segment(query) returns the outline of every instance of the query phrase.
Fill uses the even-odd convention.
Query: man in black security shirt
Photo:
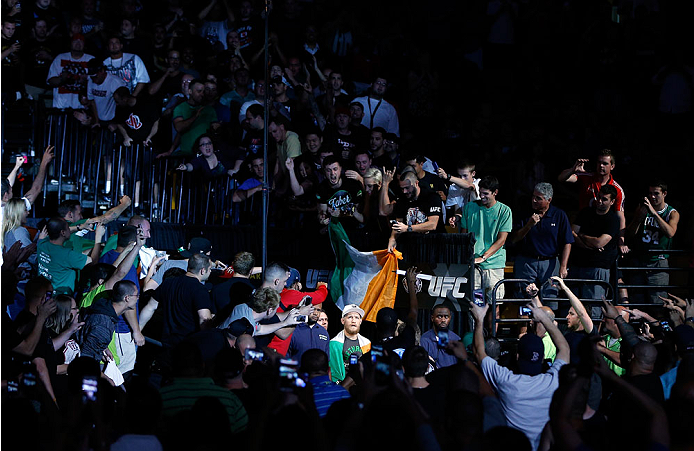
[[[365,220],[361,212],[363,196],[363,188],[360,182],[352,179],[342,177],[342,166],[339,160],[333,156],[328,156],[323,161],[323,168],[326,179],[319,185],[317,193],[319,222],[323,225],[327,225],[331,220],[341,223],[345,229],[355,229]]]
[[[394,211],[397,221],[393,224],[391,236],[388,245],[388,250],[392,252],[396,245],[396,238],[401,234],[407,232],[427,233],[431,232],[444,233],[445,229],[443,222],[441,198],[436,192],[420,189],[418,177],[412,172],[407,172],[400,176],[399,185],[405,197],[395,202]]]

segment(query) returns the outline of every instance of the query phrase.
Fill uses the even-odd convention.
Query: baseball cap
[[[72,35],[71,40],[71,41],[80,40],[84,42],[86,42],[86,39],[84,35],[80,33],[76,33]]]
[[[254,329],[248,319],[244,317],[236,320],[230,323],[226,330],[230,334],[237,338],[241,335],[244,334],[253,335]]]
[[[518,341],[518,365],[520,373],[533,376],[541,373],[544,354],[544,345],[541,338],[533,334],[526,334]]]
[[[354,304],[350,304],[346,306],[345,306],[342,312],[342,316],[343,318],[347,315],[352,312],[358,312],[363,319],[365,313],[363,309],[361,309],[358,305]]]
[[[298,270],[294,268],[290,267],[290,275],[285,284],[285,288],[289,288],[295,283],[301,280],[301,276]]]
[[[192,255],[200,253],[205,254],[211,251],[212,247],[211,243],[208,239],[201,237],[194,237],[189,241],[188,249],[180,248],[178,250],[181,256],[185,258],[190,258]]]

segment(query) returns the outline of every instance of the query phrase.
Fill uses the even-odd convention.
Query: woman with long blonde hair
[[[0,240],[2,247],[4,253],[17,241],[21,242],[22,249],[32,244],[31,236],[28,230],[24,225],[26,224],[27,212],[24,200],[20,198],[12,198],[6,203],[3,213],[2,225],[0,227]],[[23,263],[19,266],[24,270],[20,280],[20,292],[23,292],[23,286],[30,277],[32,272],[36,265],[36,252],[34,252],[25,263]]]

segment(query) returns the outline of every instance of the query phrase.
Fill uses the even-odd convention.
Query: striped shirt
[[[328,375],[318,376],[310,379],[310,382],[313,387],[315,405],[320,417],[325,417],[331,405],[338,400],[351,398],[349,392],[343,387],[332,382]]]
[[[226,410],[229,417],[232,433],[237,433],[246,429],[248,422],[247,412],[238,397],[230,391],[214,384],[212,378],[175,378],[173,383],[160,389],[160,393],[162,400],[162,412],[164,416],[172,416],[186,410],[191,409],[198,399],[204,397],[212,397],[218,399]]]

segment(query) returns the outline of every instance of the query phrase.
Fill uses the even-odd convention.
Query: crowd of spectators
[[[146,245],[153,232],[148,218],[135,214],[111,237],[104,227],[131,207],[153,199],[124,197],[101,215],[84,219],[81,203],[70,200],[43,206],[50,217],[35,230],[26,221],[50,172],[54,149],[46,148],[28,191],[17,189],[25,159],[19,156],[2,186],[3,413],[9,413],[4,427],[34,449],[264,449],[288,446],[288,440],[316,449],[688,449],[693,406],[694,304],[657,287],[668,284],[673,239],[680,239],[692,205],[674,161],[692,145],[692,56],[678,47],[687,38],[681,8],[671,2],[567,2],[555,5],[532,1],[495,0],[433,5],[387,2],[270,1],[270,62],[265,80],[263,4],[248,0],[76,2],[2,0],[3,104],[35,100],[73,115],[85,127],[110,129],[125,146],[144,145],[149,158],[175,158],[177,171],[193,172],[202,179],[234,177],[233,202],[244,204],[241,224],[258,224],[264,169],[270,174],[270,221],[318,232],[339,224],[349,235],[368,234],[392,252],[404,235],[455,232],[474,233],[475,301],[468,304],[475,330],[462,338],[447,329],[455,311],[444,302],[431,311],[431,329],[422,333],[417,324],[416,267],[407,271],[409,310],[380,309],[375,325],[362,322],[365,312],[356,304],[337,311],[323,282],[313,292],[302,291],[300,273],[283,263],[272,263],[262,272],[249,252],[238,252],[228,266],[216,259],[209,239],[196,236],[173,257]],[[530,300],[520,316],[531,319],[511,348],[490,336],[490,291],[506,274],[511,259],[516,277],[528,281],[515,289]],[[619,290],[614,303],[600,300],[614,278],[654,286],[647,290]],[[267,434],[269,424],[294,417],[300,432]],[[617,258],[649,271],[615,274]],[[262,154],[267,126],[269,159]],[[595,281],[571,285],[564,278]],[[564,194],[558,209],[555,190]]]

